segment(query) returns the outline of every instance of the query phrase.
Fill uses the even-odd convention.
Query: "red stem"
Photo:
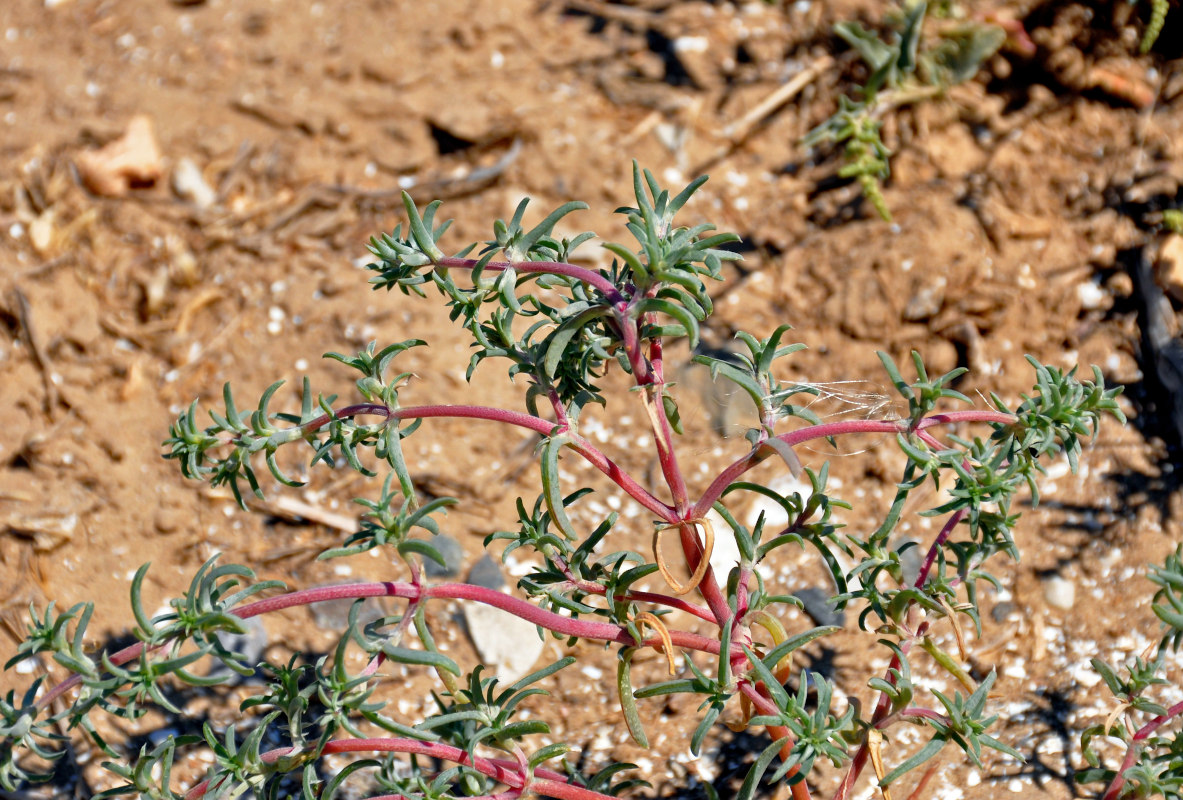
[[[663,396],[664,382],[662,348],[660,339],[651,339],[648,358],[642,353],[637,320],[630,316],[626,307],[619,315],[623,343],[632,369],[635,383],[644,394],[642,398],[657,450],[658,460],[664,478],[671,492],[678,528],[681,548],[689,571],[693,574],[705,556],[694,524],[685,522],[697,518],[688,512],[690,505],[686,484],[678,463],[673,443],[673,430],[665,411]],[[715,623],[722,628],[730,617],[730,609],[714,575],[712,567],[708,565],[697,587],[715,618]]]
[[[965,514],[963,509],[950,516],[931,546],[924,562],[913,585],[920,589],[926,581],[941,545],[946,541]],[[866,763],[869,752],[869,743],[865,736],[833,800],[845,800]],[[880,692],[871,723],[872,727],[877,727],[887,718],[890,708],[890,701],[885,693]],[[892,671],[900,667],[899,655],[893,655],[883,679],[893,684]],[[915,639],[921,639],[930,625],[926,620],[917,629]],[[910,641],[902,641],[900,645],[901,650],[906,654],[910,648]]]
[[[663,641],[656,636],[637,643],[625,627],[607,623],[575,619],[541,609],[526,601],[500,591],[467,584],[443,584],[427,587],[398,582],[375,582],[312,588],[289,593],[247,604],[234,611],[235,616],[244,619],[289,608],[334,600],[374,597],[397,597],[418,602],[429,599],[454,599],[471,600],[499,608],[549,630],[568,636],[620,643],[629,646],[660,647]],[[679,647],[717,655],[721,649],[719,641],[698,634],[676,630],[670,632],[672,643]],[[55,686],[37,700],[38,707],[45,708],[63,693],[79,683],[82,677],[75,674]],[[138,642],[110,656],[111,663],[118,666],[139,657],[145,645]]]
[[[846,800],[855,782],[865,767],[869,752],[869,741],[864,737],[863,741],[851,762],[848,771],[834,796],[834,800]],[[871,721],[871,727],[879,727],[887,721],[890,708],[890,701],[885,693],[880,692]],[[965,512],[959,511],[950,518],[938,537],[938,542],[945,540]],[[933,561],[932,554],[939,545],[935,542],[930,551],[930,556],[922,568],[914,585],[918,588],[922,586]],[[885,673],[885,679],[893,684],[892,672],[900,668],[900,657],[894,653]],[[923,621],[917,629],[914,639],[922,639],[929,627],[928,621]],[[911,641],[904,641],[900,643],[900,650],[905,654],[910,650]]]
[[[1113,780],[1103,796],[1102,800],[1116,800],[1120,795],[1125,782],[1124,773],[1134,765],[1141,751],[1142,743],[1161,726],[1183,713],[1183,701],[1170,707],[1165,713],[1154,718],[1135,733],[1129,744],[1124,758]]]
[[[322,754],[369,752],[397,752],[428,756],[471,767],[501,783],[518,790],[527,788],[520,766],[515,760],[471,757],[466,750],[440,742],[430,742],[398,737],[381,737],[362,739],[343,739],[330,741],[323,747]],[[534,771],[536,779],[530,782],[528,788],[535,793],[558,798],[570,798],[574,800],[607,800],[608,796],[566,783],[566,777],[554,771],[539,768]],[[286,747],[272,750],[260,755],[260,760],[265,763],[273,763],[296,752],[296,748]],[[186,800],[196,800],[203,797],[209,788],[210,780],[195,784],[184,796]]]
[[[609,279],[594,271],[563,262],[532,261],[512,262],[490,261],[484,265],[483,270],[491,272],[500,272],[512,268],[519,273],[535,273],[559,275],[576,279],[598,290],[612,303],[618,303],[625,299],[616,286]],[[436,268],[451,268],[472,269],[478,260],[452,257],[444,257],[435,262]]]
[[[911,429],[908,420],[850,420],[815,425],[779,435],[775,437],[792,447],[809,441],[850,434],[908,433]],[[746,472],[773,454],[770,448],[757,448],[734,462],[722,471],[709,486],[691,512],[692,518],[704,515],[722,495],[726,488]],[[1011,424],[1015,422],[1014,416],[992,411],[962,411],[930,415],[919,422],[914,430],[919,431],[939,425],[966,423]]]
[[[717,624],[716,620],[709,610],[699,605],[675,597],[671,597],[663,594],[640,591],[631,591],[627,595],[615,597],[618,600],[629,600],[659,604],[687,613],[713,624]]]
[[[665,606],[688,613],[714,624],[716,620],[709,610],[681,599],[658,593],[639,591],[629,591],[622,595],[615,595],[613,599],[618,602],[627,602],[631,601],[648,602]],[[549,554],[549,557],[567,578],[567,584],[577,591],[590,595],[607,596],[607,588],[598,583],[583,580],[578,578],[562,556],[555,552]]]

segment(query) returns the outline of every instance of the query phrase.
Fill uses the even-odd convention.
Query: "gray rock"
[[[905,320],[912,322],[920,322],[931,318],[940,312],[944,302],[946,285],[945,277],[938,277],[936,281],[929,285],[921,287],[909,300],[906,304],[902,315]]]
[[[912,540],[904,540],[898,549],[900,553],[900,563],[904,586],[913,586],[918,577],[925,553],[919,543]],[[902,549],[908,545],[912,545],[906,549]]]
[[[255,666],[262,662],[269,639],[262,617],[256,616],[242,621],[246,631],[240,634],[222,630],[214,635],[227,651],[241,655],[237,660]],[[209,677],[225,677],[229,683],[239,683],[248,679],[219,661],[213,661],[208,672]]]
[[[351,599],[339,599],[311,604],[308,608],[317,627],[330,632],[343,632],[348,624],[350,610],[355,600]],[[363,626],[385,615],[385,610],[381,603],[379,598],[371,597],[364,600],[358,617],[359,625]]]
[[[824,590],[816,587],[810,587],[798,591],[793,594],[802,602],[804,612],[820,626],[845,626],[845,613],[834,609],[830,602],[831,595]]]
[[[535,625],[503,610],[479,602],[465,602],[462,607],[468,634],[481,660],[503,684],[512,683],[530,672],[542,651],[544,643],[539,636]],[[469,571],[466,583],[497,591],[505,591],[506,584],[499,563],[486,552]]]
[[[466,582],[470,584],[496,590],[502,590],[506,585],[500,566],[489,553],[485,553],[473,566],[470,570]]]
[[[458,575],[463,564],[465,554],[463,548],[457,540],[445,534],[439,534],[429,539],[428,543],[434,547],[444,559],[445,564],[442,566],[430,558],[423,557],[424,571],[429,578],[450,578]]]
[[[1017,606],[1012,601],[1003,601],[998,603],[991,609],[990,614],[993,620],[998,623],[1005,623],[1010,615],[1017,610]]]

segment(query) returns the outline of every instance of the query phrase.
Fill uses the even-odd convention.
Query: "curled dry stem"
[[[944,596],[938,597],[938,602],[944,610],[952,626],[958,647],[960,659],[964,662],[968,661],[968,653],[965,641],[964,634],[957,616],[957,611],[952,607]]]
[[[668,628],[654,613],[644,611],[637,614],[634,619],[638,627],[643,626],[648,627],[657,634],[661,641],[661,649],[667,658],[668,671],[670,676],[676,675],[676,669],[674,655],[675,651]]]
[[[893,800],[889,788],[881,784],[886,773],[881,751],[884,739],[883,734],[877,729],[872,727],[867,730],[867,740],[870,759],[877,779],[880,783],[880,787],[884,800]]]
[[[702,581],[710,564],[710,558],[713,553],[715,535],[711,521],[705,517],[683,520],[677,523],[659,526],[655,530],[653,538],[653,549],[655,561],[663,578],[675,596],[685,595],[697,588]],[[704,532],[703,536],[701,557],[688,582],[682,584],[669,568],[660,548],[660,540],[662,532],[674,528],[679,528],[684,525],[701,525]]]

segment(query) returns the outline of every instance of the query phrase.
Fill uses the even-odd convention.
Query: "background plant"
[[[957,3],[904,0],[882,20],[886,35],[869,30],[856,21],[838,22],[833,32],[859,54],[870,74],[852,96],[840,96],[837,111],[805,136],[802,143],[812,147],[827,142],[843,148],[844,165],[838,171],[839,177],[857,179],[863,194],[884,221],[891,221],[891,212],[882,193],[882,183],[890,177],[891,150],[881,137],[883,118],[896,109],[936,99],[953,87],[974,79],[986,61],[996,54],[1013,34],[1018,36],[1017,50],[1035,49],[1020,24],[989,17],[972,17]],[[1149,16],[1138,48],[1143,55],[1153,48],[1166,22],[1171,0],[1151,0]]]
[[[882,182],[889,177],[891,151],[881,138],[882,117],[891,110],[936,98],[953,86],[973,79],[984,62],[998,51],[1008,36],[1002,27],[974,20],[954,20],[952,4],[935,4],[931,14],[928,1],[904,3],[897,12],[889,14],[885,22],[891,33],[885,38],[853,21],[836,23],[833,32],[857,52],[871,72],[864,84],[857,89],[855,97],[840,96],[838,111],[804,137],[804,143],[813,146],[827,141],[844,148],[845,165],[839,169],[839,177],[856,178],[864,195],[884,220],[890,221],[891,215],[882,192]],[[942,17],[942,24],[925,30],[925,22],[932,17]]]
[[[344,405],[304,384],[299,412],[271,412],[280,384],[271,386],[252,410],[240,411],[229,386],[205,425],[194,402],[175,422],[165,446],[186,476],[229,486],[239,500],[262,493],[261,467],[283,486],[299,484],[280,467],[279,450],[308,446],[310,466],[343,464],[364,474],[388,473],[378,498],[359,498],[366,511],[362,529],[321,558],[383,549],[404,566],[410,580],[289,590],[243,566],[207,562],[166,614],[148,615],[140,597],[146,566],[131,584],[137,645],[97,656],[84,647],[92,604],[33,612],[27,637],[14,661],[45,653],[73,675],[54,686],[9,693],[1,705],[0,784],[9,789],[44,778],[63,753],[63,731],[79,727],[107,751],[121,785],[104,794],[156,797],[333,796],[351,775],[365,773],[386,797],[616,796],[637,785],[622,763],[585,777],[564,760],[567,745],[539,741],[550,730],[545,720],[521,715],[522,701],[543,691],[539,684],[576,660],[570,655],[504,688],[477,667],[466,671],[437,647],[428,610],[432,600],[463,599],[503,608],[561,640],[604,642],[617,651],[617,686],[625,723],[638,744],[648,744],[639,704],[669,693],[697,695],[699,721],[689,744],[696,754],[716,724],[764,728],[772,741],[757,757],[738,796],[750,798],[762,777],[788,781],[795,799],[811,797],[808,778],[819,757],[845,770],[835,797],[846,797],[869,761],[884,788],[952,744],[980,765],[983,748],[1019,755],[992,735],[988,699],[993,672],[978,681],[965,669],[963,625],[980,629],[978,583],[994,581],[984,563],[999,552],[1015,557],[1013,500],[1028,489],[1037,503],[1041,460],[1063,456],[1075,470],[1083,440],[1094,434],[1103,414],[1121,418],[1114,388],[1032,360],[1035,387],[1014,406],[993,395],[989,410],[947,410],[969,400],[951,387],[963,369],[933,377],[914,353],[908,379],[885,353],[882,367],[909,409],[900,420],[818,420],[803,403],[817,389],[777,377],[799,345],[782,344],[787,325],[762,338],[740,333],[741,354],[733,359],[696,358],[751,396],[758,417],[738,455],[695,497],[688,487],[676,445],[683,422],[674,390],[666,380],[665,349],[672,338],[696,340],[713,304],[705,281],[718,279],[736,236],[673,223],[705,177],[673,195],[634,167],[635,206],[618,209],[635,243],[604,243],[614,261],[602,270],[574,265],[571,254],[594,236],[557,237],[556,223],[585,205],[566,203],[527,231],[525,200],[485,243],[446,254],[436,201],[421,210],[405,195],[408,224],[371,241],[373,286],[424,297],[432,287],[473,341],[469,372],[498,359],[524,386],[521,409],[403,402],[411,376],[394,368],[400,354],[426,343],[415,338],[350,355],[328,354],[356,374],[356,398]],[[444,417],[515,426],[537,434],[540,493],[535,501],[518,500],[518,529],[491,532],[485,543],[535,550],[542,564],[519,583],[530,601],[469,584],[425,583],[422,559],[442,560],[427,538],[453,498],[421,503],[401,443],[426,421]],[[807,546],[816,552],[837,586],[833,604],[859,611],[859,626],[883,648],[891,666],[868,682],[878,697],[869,710],[837,699],[823,675],[793,669],[794,651],[837,630],[823,625],[790,636],[780,613],[796,600],[767,585],[755,567],[775,550]],[[178,714],[167,689],[223,681],[190,669],[203,658],[243,674],[261,670],[266,684],[242,704],[242,724],[166,740],[126,760],[100,733],[95,717],[137,718],[154,706]],[[871,531],[845,530],[834,513],[851,506],[829,492],[827,466],[805,467],[795,447],[865,433],[890,435],[907,460],[890,507]],[[357,601],[333,653],[314,660],[295,654],[285,663],[251,664],[223,642],[253,616],[342,598]],[[651,485],[628,473],[580,432],[581,413],[592,403],[616,409],[640,403],[653,443],[658,479]],[[588,497],[587,487],[564,485],[558,462],[574,455],[600,471],[651,519],[652,551],[629,550],[615,511],[592,527],[574,523],[570,512]],[[381,690],[387,663],[431,669],[439,678],[438,711],[419,721],[392,716]],[[929,481],[946,488],[945,501],[920,513],[944,520],[913,577],[905,579],[898,531],[910,495]],[[954,693],[926,692],[913,682],[911,656],[918,647],[961,685]],[[214,760],[204,780],[182,792],[169,781],[176,757],[204,747]],[[743,525],[734,510],[751,494],[771,498],[786,511],[788,523]],[[634,688],[632,658],[648,647],[662,652],[673,674],[669,680]],[[741,559],[728,575],[715,575],[709,560],[716,535],[713,510],[737,542]],[[785,495],[769,488],[767,461],[807,478],[812,491]],[[379,595],[404,601],[400,613],[362,625],[358,603]],[[928,738],[916,752],[900,753],[889,742],[897,725],[921,726]],[[601,387],[610,368],[623,372],[633,390],[612,397]],[[322,768],[325,755],[366,755],[331,777]],[[710,635],[675,626],[674,609],[710,626]],[[934,634],[944,625],[955,633],[960,652],[947,653]],[[368,665],[355,675],[345,665],[351,652],[365,653]],[[683,564],[672,564],[661,545],[675,538]],[[675,653],[687,654],[680,674]]]
[[[1183,712],[1183,701],[1163,706],[1161,687],[1170,684],[1165,675],[1169,654],[1177,653],[1183,638],[1183,545],[1162,563],[1151,568],[1149,578],[1159,589],[1154,598],[1153,610],[1165,629],[1159,641],[1131,663],[1117,667],[1097,658],[1092,659],[1092,664],[1118,702],[1106,720],[1085,730],[1082,736],[1082,750],[1090,767],[1077,774],[1078,783],[1106,785],[1104,800],[1115,800],[1121,796],[1183,798],[1183,741],[1180,737],[1179,719]],[[1104,766],[1098,741],[1113,740],[1125,752],[1116,768]]]
[[[1165,24],[1170,5],[1170,0],[1151,0],[1150,5],[1151,9],[1149,18],[1139,46],[1140,52],[1144,54],[1150,51],[1158,39]]]

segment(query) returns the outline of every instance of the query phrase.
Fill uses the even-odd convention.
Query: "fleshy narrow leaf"
[[[521,678],[507,689],[507,692],[520,692],[532,684],[541,681],[576,662],[577,659],[573,656],[567,656],[563,658],[529,674]]]
[[[432,666],[438,670],[445,670],[457,676],[461,675],[461,671],[452,659],[438,652],[412,649],[393,645],[389,643],[384,643],[381,650],[394,662],[403,664]]]
[[[931,739],[920,750],[883,777],[880,783],[880,787],[887,787],[898,778],[914,769],[937,754],[946,745],[946,739],[938,734]]]
[[[691,350],[699,345],[699,323],[693,314],[683,306],[660,298],[649,298],[641,303],[636,309],[640,312],[664,314],[672,318],[683,327],[688,338]]]
[[[843,630],[838,626],[821,626],[808,631],[789,637],[782,643],[766,653],[761,660],[768,669],[775,669],[776,664],[789,653],[811,642],[816,639]]]
[[[720,715],[723,709],[722,703],[716,702],[712,702],[699,724],[692,735],[690,745],[690,749],[691,753],[697,756],[701,753],[701,747],[705,737]]]
[[[627,728],[635,742],[640,746],[647,749],[649,744],[634,698],[631,682],[631,660],[636,648],[624,648],[620,654],[617,669],[617,685],[618,693]]]
[[[752,800],[758,787],[760,780],[779,751],[788,740],[786,736],[765,747],[749,770],[737,795],[735,800]]]
[[[567,441],[564,437],[551,436],[543,443],[540,455],[540,462],[544,498],[548,512],[562,534],[570,541],[578,541],[579,537],[565,511],[565,500],[562,496],[558,465],[559,454]]]
[[[587,330],[591,321],[608,313],[607,309],[600,307],[592,307],[566,321],[551,335],[543,363],[544,372],[549,378],[553,379],[572,339]]]
[[[799,458],[791,446],[784,441],[774,436],[764,439],[760,444],[760,447],[772,450],[780,456],[790,471],[791,475],[795,478],[800,476],[804,468]]]

